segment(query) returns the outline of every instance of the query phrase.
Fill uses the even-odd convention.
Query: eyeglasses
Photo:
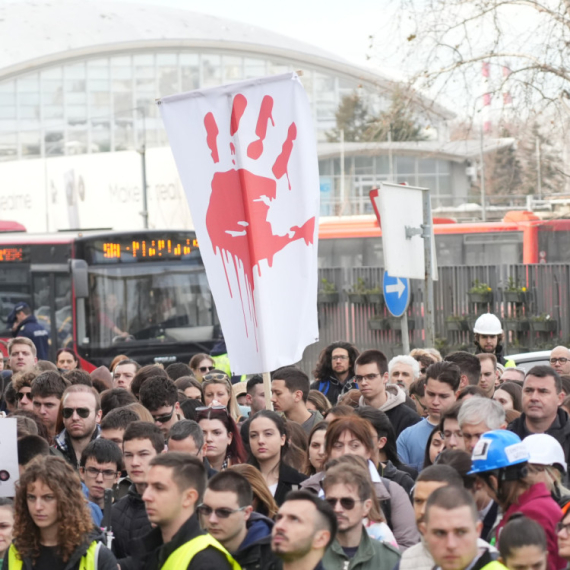
[[[337,356],[332,356],[332,361],[339,360],[348,360],[349,358],[348,356],[342,355],[335,355]]]
[[[80,407],[82,408],[63,408],[62,413],[64,419],[68,419],[72,417],[75,411],[80,417],[84,419],[88,418],[91,412],[90,408],[86,408]]]
[[[220,380],[230,383],[229,378],[226,374],[222,373],[209,373],[203,376],[203,381],[214,380]]]
[[[104,470],[100,470],[93,467],[84,468],[84,473],[89,477],[95,479],[102,473],[103,479],[110,480],[114,479],[117,475],[117,471],[109,470],[108,469]]]
[[[566,523],[560,522],[556,524],[556,532],[559,533],[563,531],[563,530],[567,532],[568,533],[570,533],[570,523]]]
[[[445,431],[441,431],[440,434],[443,439],[449,439],[453,436],[457,437],[458,438],[462,438],[463,436],[461,431],[451,431],[447,430]]]
[[[209,506],[205,504],[202,504],[197,507],[197,512],[201,515],[207,517],[211,516],[212,513],[215,513],[216,517],[222,519],[227,519],[231,514],[245,510],[248,507],[246,506],[237,509],[223,508],[225,507],[213,509]]]
[[[561,357],[559,358],[550,358],[550,363],[552,364],[556,364],[557,362],[561,364],[563,364],[567,363],[569,359],[567,358]]]
[[[160,416],[153,416],[153,420],[156,422],[163,423],[170,421],[174,413],[175,406],[173,406],[171,411],[169,414],[165,414]]]
[[[213,366],[210,366],[206,367],[199,367],[199,371],[203,373],[211,371],[215,369],[215,367]]]
[[[364,502],[361,500],[357,500],[350,497],[343,497],[341,498],[325,498],[326,502],[334,509],[336,506],[337,502],[340,502],[341,506],[344,510],[352,510],[357,502]]]
[[[25,398],[26,398],[31,401],[31,392],[18,392],[16,396],[17,400],[21,401],[22,400]]]
[[[368,381],[372,381],[373,380],[381,374],[377,373],[371,374],[373,373],[364,376],[356,375],[354,376],[354,380],[358,383],[365,379]]]

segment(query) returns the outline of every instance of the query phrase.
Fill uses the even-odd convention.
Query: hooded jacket
[[[101,543],[96,558],[96,562],[94,570],[117,570],[117,561],[111,551],[104,545],[105,539],[104,535],[99,529],[93,529],[86,537],[83,543],[75,549],[63,570],[73,570],[79,566],[79,562],[93,542],[96,541]],[[33,566],[33,559],[24,556],[22,570],[32,570]],[[8,570],[9,566],[9,561],[8,552],[6,552],[2,568],[4,570]]]
[[[409,496],[403,488],[395,482],[387,480],[378,476],[376,471],[376,476],[373,480],[374,488],[381,506],[388,521],[390,527],[399,546],[402,551],[414,545],[421,539],[415,523],[415,517],[413,509]],[[312,491],[318,494],[322,491],[321,482],[325,475],[325,472],[319,472],[309,478],[301,484],[301,487]]]
[[[403,430],[417,423],[421,420],[420,416],[406,404],[406,394],[402,388],[395,384],[387,384],[385,388],[387,397],[386,402],[377,410],[384,412],[388,417],[395,431],[397,438]],[[367,405],[362,395],[359,401],[359,406],[363,406]]]
[[[231,554],[243,570],[267,570],[275,564],[277,559],[271,550],[271,531],[274,524],[272,520],[256,512],[252,512],[247,523],[247,535],[237,552]]]
[[[48,348],[49,333],[42,325],[38,323],[37,318],[32,314],[27,317],[21,322],[13,333],[13,337],[25,337],[30,339],[36,347],[38,360],[47,360],[49,356],[49,346]]]
[[[560,406],[557,410],[555,419],[545,433],[555,438],[562,446],[567,463],[570,463],[570,425],[569,416]],[[508,425],[507,429],[517,434],[522,440],[526,437],[533,434],[528,429],[526,425],[526,414],[522,413],[520,416]]]

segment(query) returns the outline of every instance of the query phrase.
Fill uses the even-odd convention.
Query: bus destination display
[[[198,241],[193,237],[181,236],[166,236],[162,238],[150,238],[132,239],[126,238],[103,240],[94,240],[86,244],[86,256],[88,263],[111,263],[170,260],[199,257]]]
[[[0,247],[0,263],[4,262],[8,263],[12,263],[25,262],[29,260],[29,248],[15,246],[9,247]]]

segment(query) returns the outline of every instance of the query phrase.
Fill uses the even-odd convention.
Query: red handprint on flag
[[[289,162],[297,135],[297,126],[293,121],[290,125],[280,151],[266,177],[236,166],[236,148],[234,139],[248,104],[244,95],[238,93],[233,99],[231,119],[229,124],[231,165],[229,170],[215,172],[211,184],[212,190],[206,215],[206,226],[215,253],[220,256],[223,264],[230,294],[233,298],[228,271],[233,265],[236,275],[247,335],[246,298],[249,315],[257,327],[257,322],[254,299],[254,267],[261,274],[260,262],[265,259],[269,266],[273,266],[273,257],[291,242],[302,239],[307,246],[313,243],[315,226],[315,217],[310,218],[301,226],[292,226],[286,235],[276,235],[267,217],[271,208],[280,208],[277,196],[277,181],[287,175],[289,191],[291,187],[288,171]],[[264,158],[264,144],[269,126],[275,126],[272,114],[274,100],[266,94],[261,103],[255,131],[256,139],[248,145],[246,153],[249,160],[256,161]],[[210,150],[213,162],[220,165],[220,155],[218,147],[219,128],[212,112],[205,114],[206,142]],[[243,272],[244,292],[240,284],[240,272]]]

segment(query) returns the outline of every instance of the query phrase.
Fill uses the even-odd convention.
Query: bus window
[[[435,238],[437,262],[438,266],[456,266],[464,264],[463,240],[461,235],[436,235]]]
[[[522,263],[523,255],[523,236],[522,232],[493,232],[495,233],[467,234],[463,235],[463,239],[465,255],[463,263],[466,265],[498,265],[506,263],[511,263],[513,264]]]
[[[553,231],[545,227],[541,227],[538,233],[539,255],[539,260],[542,259],[549,263],[570,263],[570,231]],[[541,252],[544,252],[546,255],[542,257]]]
[[[346,268],[367,266],[378,267],[383,265],[382,241],[380,237],[375,238],[349,238],[323,239],[319,241],[319,267],[344,267]]]
[[[188,265],[164,266],[138,264],[109,267],[91,267],[89,278],[90,293],[87,312],[88,343],[97,348],[104,348],[123,341],[152,340],[158,342],[189,342],[199,338],[213,338],[214,314],[213,303],[205,272]]]
[[[8,324],[7,319],[15,304],[22,302],[31,303],[28,275],[28,271],[26,267],[8,267],[4,266],[0,268],[0,336],[5,337],[11,337],[12,333]]]

